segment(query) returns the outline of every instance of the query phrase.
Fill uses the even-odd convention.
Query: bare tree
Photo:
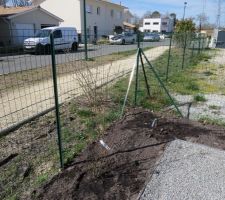
[[[207,25],[208,23],[209,25],[208,19],[209,19],[207,15],[204,13],[202,13],[198,15],[197,16],[196,20],[199,22],[199,29],[201,32],[201,29]]]
[[[160,18],[161,16],[160,12],[156,11],[154,11],[151,16],[153,18]]]
[[[173,21],[173,25],[175,26],[176,25],[177,17],[175,13],[171,13],[170,16],[170,17]]]
[[[141,24],[143,24],[143,20],[146,18],[151,18],[152,12],[150,11],[147,11],[147,13],[146,11],[140,19],[139,22]]]
[[[140,17],[136,14],[133,14],[133,24],[138,25],[139,25],[140,21]]]
[[[0,0],[0,6],[6,7],[6,6],[8,2],[8,0]]]
[[[12,3],[14,7],[20,7],[29,6],[33,3],[32,2],[31,0],[12,0]]]
[[[148,11],[144,13],[143,18],[151,18],[152,12],[150,11]]]

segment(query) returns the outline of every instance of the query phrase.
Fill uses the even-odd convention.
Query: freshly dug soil
[[[184,119],[161,117],[157,116],[149,111],[140,109],[136,109],[131,111],[122,119],[109,128],[103,138],[103,141],[109,146],[110,150],[108,150],[101,145],[99,141],[93,143],[72,163],[62,172],[41,188],[33,192],[31,199],[48,199],[60,200],[64,199],[83,200],[87,199],[92,200],[117,200],[137,199],[145,185],[146,181],[148,181],[153,173],[158,173],[154,170],[156,162],[160,159],[167,144],[176,138],[207,145],[216,148],[225,149],[225,129],[220,127],[212,126],[206,126],[202,124]]]

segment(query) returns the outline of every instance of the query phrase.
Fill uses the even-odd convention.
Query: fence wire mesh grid
[[[97,139],[113,121],[120,118],[125,95],[128,85],[130,72],[136,63],[136,58],[137,49],[136,36],[132,36],[128,41],[119,40],[118,44],[112,45],[109,39],[103,38],[99,39],[96,35],[90,35],[86,60],[85,55],[85,47],[81,42],[78,48],[67,38],[72,38],[70,30],[59,36],[54,36],[54,45],[49,41],[42,47],[32,46],[32,53],[24,53],[21,46],[8,46],[1,49],[2,53],[0,64],[1,97],[0,112],[0,126],[3,133],[18,125],[23,125],[18,129],[14,130],[11,134],[1,137],[0,143],[1,147],[1,158],[4,162],[1,166],[1,181],[4,185],[1,195],[2,199],[15,196],[27,195],[26,188],[34,189],[58,172],[59,168],[59,158],[56,126],[54,88],[52,73],[52,69],[56,69],[59,107],[62,149],[61,156],[63,165],[67,165],[92,141]],[[197,101],[204,101],[203,89],[207,88],[207,92],[222,88],[222,84],[215,88],[216,81],[212,74],[215,67],[223,68],[224,64],[223,60],[215,58],[224,56],[223,50],[208,50],[209,39],[204,36],[185,33],[181,33],[156,41],[144,41],[142,36],[140,46],[156,71],[158,76],[166,86],[173,91],[173,97],[177,104],[184,104],[191,101],[191,95]],[[144,75],[140,70],[137,86],[137,105],[157,111],[161,111],[165,108],[170,109],[172,103],[145,61],[146,74],[149,81],[150,99],[146,92]],[[128,98],[127,107],[133,106],[135,87],[133,82]],[[63,35],[68,39],[68,45],[58,48],[57,38]],[[196,73],[204,74],[209,81],[207,86],[200,76],[199,82],[191,78]],[[186,107],[180,107],[183,114],[188,115]],[[23,45],[32,45],[30,40]],[[55,55],[51,50],[51,46],[55,48]],[[56,60],[56,64],[52,66],[52,59]],[[201,116],[202,120],[206,120],[206,116]],[[27,36],[24,37],[18,41],[23,41]],[[16,181],[13,175],[17,174]],[[210,105],[215,107],[220,105]],[[216,74],[221,77],[220,73]],[[209,85],[213,82],[213,86]]]

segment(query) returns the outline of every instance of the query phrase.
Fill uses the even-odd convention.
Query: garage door
[[[17,24],[16,23],[15,28],[14,40],[17,45],[22,45],[25,38],[26,39],[30,37],[33,37],[35,33],[34,28],[34,24]]]
[[[225,31],[220,31],[219,30],[218,35],[217,41],[216,48],[225,48]]]

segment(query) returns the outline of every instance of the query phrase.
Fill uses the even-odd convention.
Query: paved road
[[[5,74],[32,69],[41,67],[46,66],[51,64],[51,59],[50,55],[39,55],[21,54],[23,55],[19,55],[0,57],[0,75]],[[89,46],[88,51],[89,49],[88,54],[89,58],[98,57],[96,56],[107,55],[116,52],[121,52],[131,50],[133,50],[137,48],[137,44],[132,44],[134,45],[97,45]],[[79,47],[79,51],[75,53],[65,53],[61,52],[56,55],[56,60],[57,64],[61,64],[70,61],[84,59],[84,47],[80,48]],[[169,40],[167,38],[166,40],[158,42],[147,42],[141,43],[142,48],[143,47],[147,47],[166,46],[169,44]]]

